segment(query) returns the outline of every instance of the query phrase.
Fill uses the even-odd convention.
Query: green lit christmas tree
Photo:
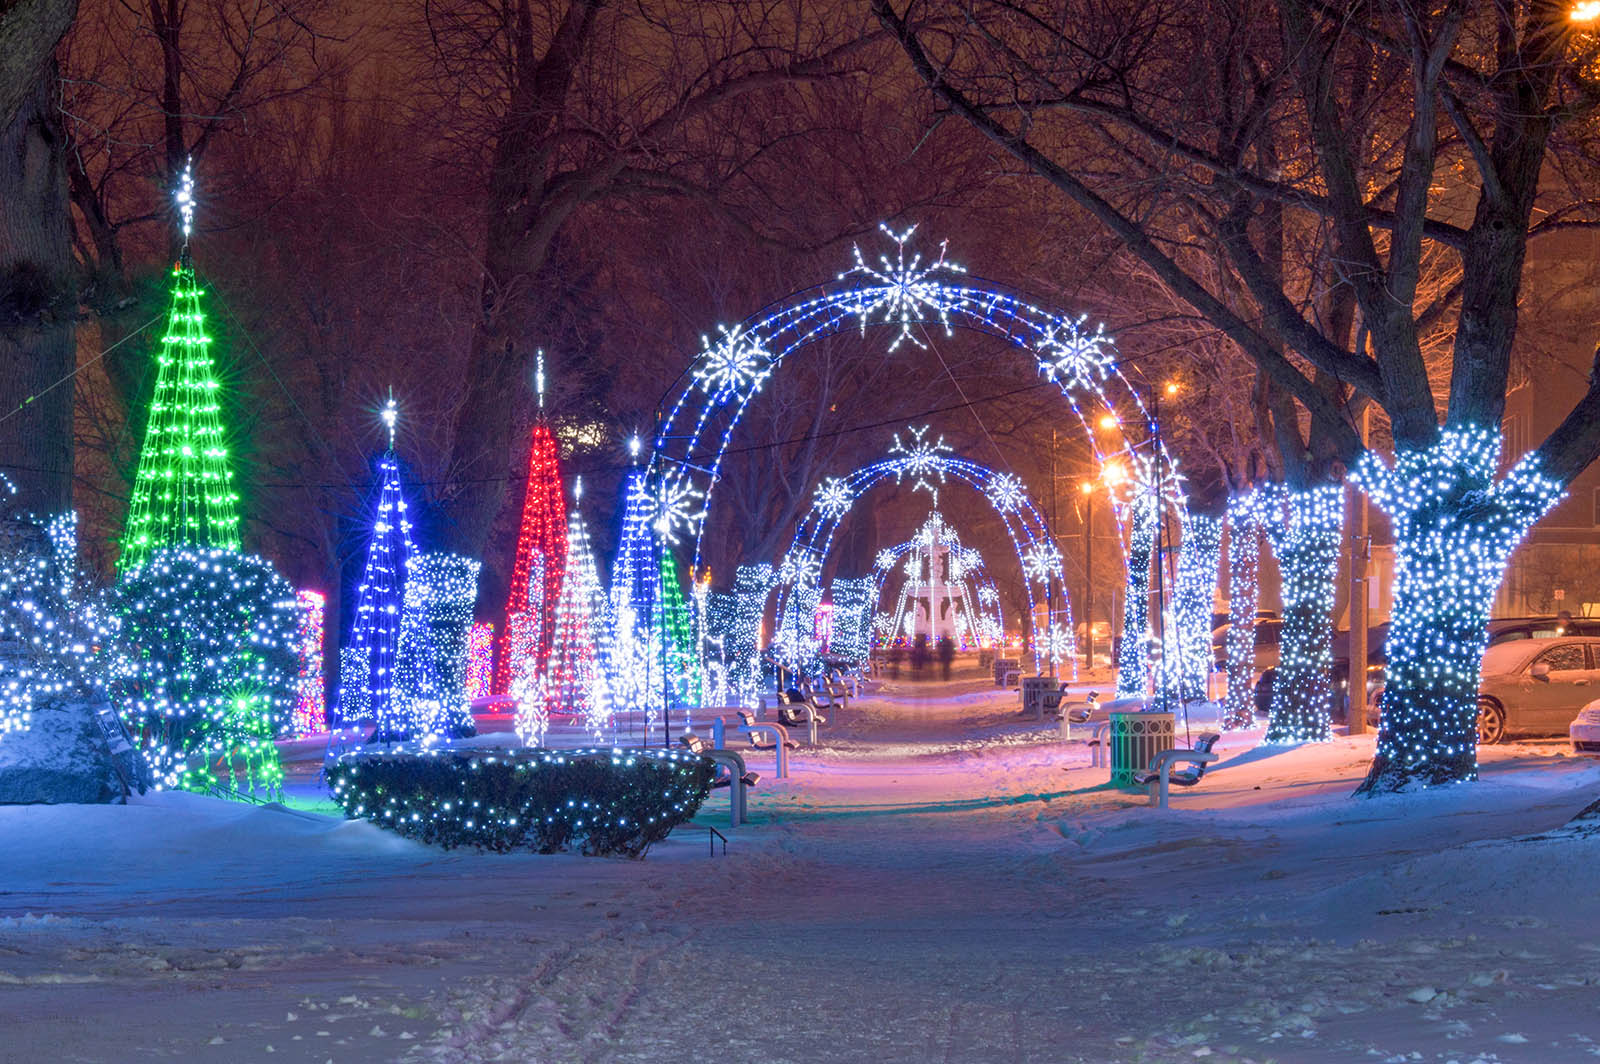
[[[185,240],[180,260],[173,268],[172,301],[157,363],[157,377],[143,440],[118,569],[125,572],[143,563],[155,549],[179,545],[236,550],[241,546],[237,501],[220,414],[219,390],[201,303],[203,291],[197,280],[188,248],[194,205],[192,176],[187,167],[176,196]]]

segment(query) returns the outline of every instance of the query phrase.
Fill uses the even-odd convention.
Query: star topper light
[[[932,496],[936,506],[938,499],[938,488],[932,480],[936,478],[939,486],[945,483],[945,457],[953,452],[941,434],[935,442],[927,439],[929,426],[925,425],[919,428],[908,427],[909,439],[904,442],[896,432],[890,454],[902,456],[895,467],[895,478],[898,485],[907,474],[914,478],[913,490],[925,490]]]
[[[879,267],[868,265],[858,245],[853,248],[855,265],[840,276],[841,280],[859,273],[867,282],[857,292],[852,310],[859,317],[862,336],[873,315],[881,313],[883,324],[899,325],[899,331],[887,350],[892,353],[906,340],[923,349],[928,346],[913,333],[912,326],[937,318],[947,335],[951,335],[949,312],[959,302],[939,274],[965,274],[965,268],[946,260],[947,242],[941,242],[938,259],[924,266],[921,254],[915,252],[907,262],[907,244],[917,229],[915,225],[898,234],[881,222],[878,229],[896,243],[897,253],[894,262],[886,255],[879,255]]]

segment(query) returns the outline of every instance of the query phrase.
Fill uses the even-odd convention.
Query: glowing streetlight
[[[1099,428],[1106,430],[1115,429],[1120,423],[1118,418],[1113,413],[1106,413],[1099,418],[1098,423]],[[1600,4],[1600,0],[1595,1]]]
[[[1102,469],[1101,478],[1110,486],[1114,487],[1125,481],[1126,473],[1120,462],[1113,461],[1106,464]]]
[[[1600,18],[1600,0],[1579,0],[1569,11],[1569,20],[1573,22],[1592,22]]]
[[[1085,495],[1092,494],[1095,489],[1093,482],[1086,480],[1081,483],[1080,488],[1081,492]]]
[[[1164,391],[1167,396],[1175,396],[1179,390],[1179,384],[1174,381],[1170,381],[1165,384]]]

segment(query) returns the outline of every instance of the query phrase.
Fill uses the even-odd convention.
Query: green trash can
[[[1175,748],[1175,715],[1170,712],[1111,712],[1110,717],[1109,746],[1111,773],[1110,782],[1113,787],[1134,788],[1134,774],[1147,770],[1154,757],[1160,753]]]

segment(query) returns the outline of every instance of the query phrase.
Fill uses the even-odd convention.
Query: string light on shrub
[[[216,780],[197,766],[240,747],[264,755],[269,748],[253,741],[289,729],[297,696],[299,609],[295,592],[266,560],[226,549],[161,548],[120,577],[115,591],[122,620],[120,639],[129,652],[130,673],[123,680],[119,713],[140,746],[160,786],[211,786]]]
[[[185,235],[181,257],[172,270],[172,298],[156,367],[156,377],[134,482],[118,566],[124,572],[142,563],[154,549],[176,545],[237,549],[240,545],[238,503],[221,418],[220,391],[202,309],[202,294],[187,246],[194,202],[191,172],[186,169],[177,194]]]
[[[585,749],[566,751],[534,749],[477,751],[426,750],[373,751],[344,755],[329,770],[330,792],[349,818],[363,818],[398,834],[447,849],[466,844],[501,853],[524,849],[544,854],[572,849],[590,855],[640,857],[675,827],[691,821],[707,794],[716,770],[710,759],[680,749]]]
[[[1229,625],[1225,639],[1227,686],[1222,722],[1224,730],[1250,729],[1255,724],[1255,708],[1253,688],[1255,652],[1255,627],[1259,604],[1259,554],[1262,531],[1262,495],[1254,490],[1231,497],[1228,506],[1228,576]]]
[[[1323,742],[1332,737],[1331,703],[1333,698],[1331,632],[1337,572],[1343,525],[1344,490],[1341,485],[1327,484],[1293,491],[1276,486],[1264,499],[1271,508],[1265,530],[1280,569],[1283,624],[1267,730],[1263,742],[1271,743]]]
[[[1362,790],[1369,793],[1471,780],[1476,777],[1477,693],[1488,618],[1510,555],[1530,527],[1563,497],[1563,485],[1543,472],[1536,452],[1526,455],[1496,481],[1502,438],[1495,427],[1445,428],[1433,448],[1399,451],[1391,468],[1370,451],[1358,462],[1353,477],[1392,518],[1396,549],[1394,607],[1385,646],[1386,670],[1376,757]]]
[[[77,522],[56,518],[40,529],[31,521],[8,520],[0,552],[0,645],[8,648],[0,658],[0,744],[7,734],[29,730],[35,710],[43,705],[65,699],[97,700],[104,697],[109,681],[121,678],[123,664],[114,648],[120,644],[118,618],[97,601],[80,596],[62,571],[60,533]],[[15,493],[15,486],[0,473],[0,500]]]
[[[299,590],[296,595],[298,610],[298,623],[296,645],[299,665],[296,682],[296,700],[294,714],[294,730],[298,736],[319,733],[327,729],[323,661],[323,642],[325,599],[321,593],[310,590]]]

